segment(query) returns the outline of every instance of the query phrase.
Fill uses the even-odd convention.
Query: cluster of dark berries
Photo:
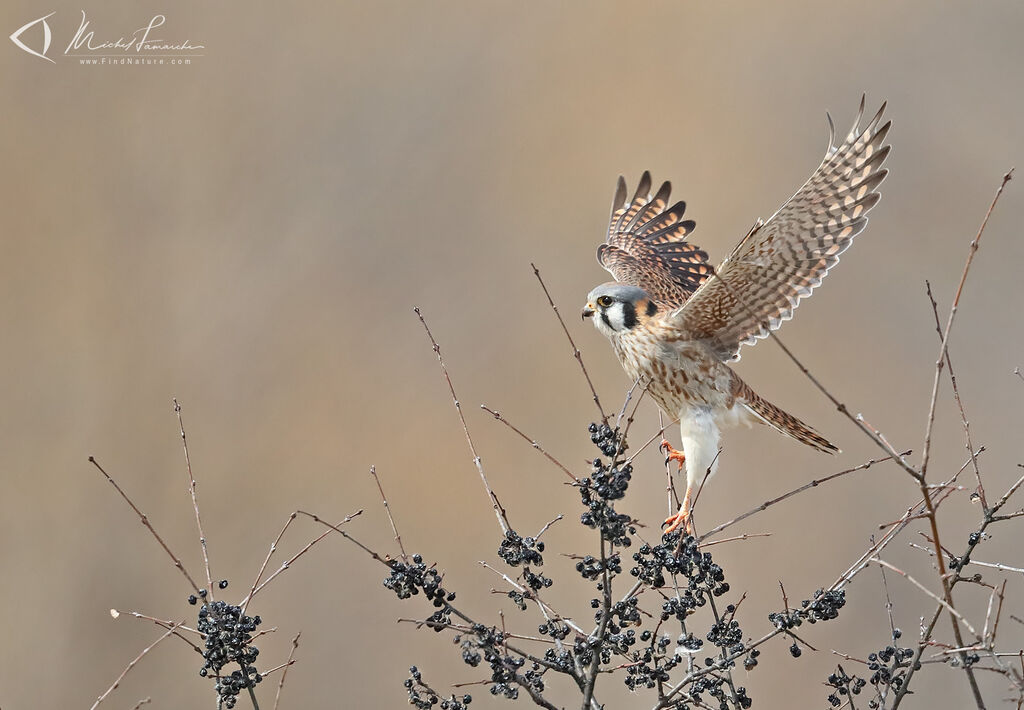
[[[604,455],[611,457],[623,452],[627,449],[625,442],[620,439],[620,434],[617,429],[613,430],[607,423],[602,424],[592,423],[588,427],[591,437],[591,441],[601,450]]]
[[[560,652],[554,648],[550,648],[545,651],[544,660],[555,670],[561,673],[572,673],[574,670],[574,657],[571,651],[563,648]]]
[[[671,672],[675,667],[683,662],[682,657],[669,651],[671,640],[667,634],[655,638],[650,630],[644,630],[639,637],[640,641],[649,645],[639,650],[632,652],[630,656],[632,663],[626,667],[625,685],[632,691],[641,688],[654,688],[659,682],[663,683],[669,681]]]
[[[630,535],[635,534],[636,530],[629,515],[617,513],[612,504],[605,499],[597,495],[590,479],[585,478],[580,481],[580,491],[582,502],[587,509],[581,516],[581,523],[593,529],[599,529],[607,541],[618,547],[629,547],[633,543]]]
[[[622,626],[641,625],[641,617],[639,609],[639,600],[637,596],[632,596],[627,600],[618,602],[612,605],[610,609],[610,621],[617,623]],[[596,600],[592,600],[592,607],[597,608],[593,603]],[[594,619],[599,620],[599,618],[596,614]]]
[[[233,708],[241,691],[252,688],[263,679],[254,666],[259,650],[250,643],[262,619],[258,616],[251,617],[242,613],[241,607],[217,600],[203,603],[198,612],[197,628],[206,644],[203,653],[205,662],[199,673],[204,677],[212,675],[217,678],[216,689],[221,703],[228,708]],[[239,668],[228,675],[220,674],[225,665],[238,662]],[[205,600],[208,594],[204,588],[199,593],[199,597]],[[194,595],[187,600],[193,605],[199,602]],[[227,580],[219,582],[220,589],[227,588]]]
[[[593,487],[595,493],[604,500],[618,500],[623,498],[628,488],[632,472],[632,464],[628,463],[616,466],[613,461],[607,465],[599,458],[595,458],[592,463],[592,472],[590,477],[584,480],[584,485],[589,485]]]
[[[841,666],[837,666],[837,672],[830,675],[826,683],[835,690],[828,697],[829,703],[834,707],[838,707],[843,703],[843,699],[858,694],[869,683],[875,688],[876,697],[868,702],[868,707],[874,710],[884,706],[883,699],[893,692],[898,692],[903,686],[915,653],[913,649],[900,647],[899,640],[902,636],[901,629],[895,628],[892,634],[892,643],[881,650],[868,654],[867,666],[872,675],[867,679],[847,674]]]
[[[541,566],[545,563],[542,554],[545,548],[544,542],[532,537],[523,537],[510,528],[499,546],[498,555],[509,565],[515,567],[523,565],[522,579],[529,588],[535,591],[552,586],[553,581],[541,573],[531,570],[530,565]],[[507,594],[523,610],[527,609],[523,598],[529,597],[515,590]]]
[[[383,580],[384,586],[396,593],[399,599],[406,599],[421,592],[437,609],[427,620],[427,626],[438,632],[442,631],[450,622],[451,609],[449,602],[454,601],[455,593],[442,588],[442,575],[433,567],[427,567],[424,563],[421,555],[415,554],[411,557],[411,563],[405,563],[399,560],[392,560],[388,563],[392,571],[390,576]]]
[[[702,707],[712,706],[703,697],[704,692],[710,695],[717,701],[715,705],[724,710],[730,707],[737,707],[745,710],[752,706],[752,700],[747,695],[745,687],[736,687],[735,692],[735,701],[730,697],[726,677],[713,675],[707,675],[699,678],[688,688],[687,693],[691,701]]]
[[[826,591],[819,589],[815,591],[813,600],[803,600],[799,609],[770,613],[767,618],[777,629],[786,630],[801,626],[805,620],[812,624],[822,621],[827,621],[837,618],[840,610],[846,603],[845,590],[834,590]]]
[[[700,650],[704,644],[703,640],[699,639],[691,633],[680,635],[677,641],[677,645],[684,650],[691,653],[694,653]],[[712,632],[715,632],[714,626]],[[709,637],[712,635],[709,632]]]
[[[422,683],[422,674],[415,665],[409,668],[410,677],[404,681],[404,687],[408,690],[409,703],[419,710],[427,710],[438,704],[441,710],[465,710],[472,701],[472,695],[466,694],[459,698],[453,695],[446,699],[442,699],[434,690]]]
[[[545,548],[543,541],[538,540],[532,537],[522,537],[512,529],[506,532],[505,537],[499,545],[498,554],[509,566],[516,567],[522,564],[540,566],[544,563],[542,554]]]
[[[537,631],[541,634],[561,641],[567,638],[571,631],[570,627],[565,623],[560,624],[554,620],[540,624]]]
[[[847,698],[854,695],[858,695],[866,684],[865,680],[855,675],[851,676],[847,674],[841,665],[837,665],[837,671],[829,676],[827,680],[827,685],[833,688],[833,692],[828,696],[828,701],[832,707],[839,707],[843,702],[842,698]]]
[[[624,678],[625,685],[632,691],[642,688],[654,688],[659,682],[666,683],[670,680],[669,671],[680,662],[674,655],[666,659],[666,664],[661,664],[659,659],[655,660],[652,652],[648,649],[640,658],[640,660],[626,667],[626,674]]]
[[[868,669],[873,672],[868,681],[881,692],[887,687],[897,691],[902,687],[906,672],[910,665],[909,661],[913,658],[915,651],[910,648],[903,648],[893,645],[889,645],[884,648],[868,655]]]
[[[709,595],[717,597],[728,592],[730,588],[721,567],[714,562],[709,552],[700,552],[694,538],[688,535],[679,546],[679,532],[674,532],[663,536],[663,544],[652,546],[644,543],[632,557],[637,564],[630,570],[631,574],[652,587],[665,587],[667,576],[682,575],[688,582],[671,613],[689,612],[704,605]]]
[[[614,460],[606,465],[599,459],[594,459],[592,475],[582,479],[579,484],[582,503],[588,510],[581,515],[581,522],[588,527],[600,530],[605,538],[617,547],[629,547],[632,542],[630,536],[636,533],[630,516],[617,513],[610,501],[622,499],[627,491],[632,472],[631,464],[617,465]],[[589,427],[592,440],[605,455],[614,458],[627,448],[625,441],[606,424],[600,425],[593,423]]]
[[[512,700],[518,698],[520,683],[524,682],[539,692],[545,689],[540,665],[536,663],[523,674],[519,676],[519,670],[526,664],[524,659],[505,652],[504,644],[506,636],[499,630],[479,624],[473,624],[471,635],[465,638],[460,635],[455,637],[455,642],[461,644],[463,651],[462,655],[464,662],[473,667],[479,666],[482,660],[488,663],[491,673],[489,693]]]
[[[720,648],[727,649],[733,653],[741,653],[745,650],[742,641],[742,632],[736,619],[727,620],[723,618],[722,620],[714,623],[706,636],[707,640]]]
[[[576,563],[576,570],[582,575],[584,579],[593,580],[597,579],[606,569],[612,574],[617,574],[621,573],[621,562],[620,557],[617,553],[609,556],[604,560],[588,555]]]

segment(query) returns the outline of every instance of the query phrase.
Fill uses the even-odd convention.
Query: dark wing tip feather
[[[624,176],[620,175],[618,178],[615,194],[613,198],[612,213],[623,206],[626,198],[626,184]]]
[[[634,195],[633,200],[636,201],[643,199],[650,193],[651,177],[650,172],[645,170],[641,177]]]

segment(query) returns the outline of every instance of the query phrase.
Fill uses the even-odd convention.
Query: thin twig
[[[777,497],[766,501],[749,511],[715,527],[698,538],[698,542],[702,542],[709,537],[743,520],[799,493],[845,475],[870,468],[876,464],[891,460],[894,456],[887,456],[882,458],[870,460],[853,468],[847,469],[810,482]],[[909,455],[910,451],[897,455],[904,456]]]
[[[291,649],[287,661],[284,665],[281,677],[279,681],[274,701],[273,710],[278,710],[282,690],[287,675],[288,669],[294,662],[294,656],[301,633],[300,631],[292,640],[291,645]]]
[[[944,599],[930,590],[907,573],[882,559],[875,557],[871,561],[890,569],[902,576],[926,594],[942,605],[966,627],[971,634],[978,636],[977,632],[967,619]]]
[[[261,671],[261,675],[265,678],[271,674],[281,670],[286,669],[291,666],[298,662],[295,660],[289,660],[291,661],[286,661],[265,671]]]
[[[926,625],[922,622],[921,643],[909,664],[906,676],[893,701],[892,710],[897,710],[908,692],[911,678],[915,673],[927,642],[930,638],[945,606],[938,604],[930,620]],[[979,532],[979,539],[969,541],[966,551],[960,558],[970,558],[971,554],[983,536],[988,526],[1000,519],[997,513],[1007,503],[1009,499],[1024,483],[1024,476],[1016,480],[986,513]],[[961,576],[961,569],[957,571],[947,583],[950,590],[966,578]],[[1024,652],[1022,652],[1022,671],[1024,671]],[[1011,614],[1010,619],[1017,619]]]
[[[430,341],[447,384],[472,455],[473,462],[483,483],[499,524],[503,533],[507,534],[511,527],[508,522],[506,512],[499,502],[486,477],[480,456],[478,455],[461,408],[461,403],[457,396],[441,352],[441,348],[431,332],[419,308],[417,307],[413,309],[423,326]]]
[[[260,568],[256,577],[253,582],[249,593],[242,602],[240,606],[241,610],[240,614],[244,614],[249,602],[256,590],[271,558],[275,552],[283,536],[297,516],[296,512],[290,514],[280,532],[271,545],[267,555]]]
[[[538,267],[532,263],[530,264],[550,306],[554,312],[569,342],[573,352],[573,356],[578,362],[592,395],[593,400],[598,409],[601,419],[604,424],[608,424],[608,419],[601,404],[596,390],[583,362],[582,356],[580,351],[573,340],[557,306],[554,302],[541,276]]]
[[[893,605],[887,583],[884,566],[880,564],[879,568],[886,601],[885,606],[892,636],[895,641],[895,625],[893,617]],[[872,535],[871,541],[874,545],[874,539]]]
[[[581,635],[585,635],[585,631],[580,627],[569,617],[563,615],[548,605],[541,599],[536,591],[527,588],[504,573],[486,562],[481,560],[479,564],[500,577],[507,583],[514,587],[517,591],[525,597],[535,601],[541,609],[546,617],[548,612],[555,618],[564,622],[573,630]]]
[[[1007,581],[1005,578],[998,593],[999,602],[993,627],[990,639],[990,643],[994,646],[996,639],[999,624],[1002,612],[1004,600],[1004,595]]]
[[[945,359],[955,400],[959,410],[964,431],[968,453],[972,455],[972,464],[976,479],[978,495],[984,512],[988,507],[977,459],[973,454],[974,448],[970,431],[970,426],[960,394],[949,351],[947,346],[945,354]],[[938,312],[937,303],[933,295],[930,282],[926,280],[926,290],[931,306],[937,333],[940,339],[943,337]]]
[[[544,449],[536,440],[531,438],[519,429],[513,425],[503,416],[498,411],[490,409],[488,406],[481,404],[480,408],[492,415],[494,419],[500,422],[530,444],[533,448],[543,455],[553,464],[561,470],[571,479],[578,484],[579,480],[568,468]]]
[[[403,561],[407,562],[408,558],[400,535],[397,529],[388,501],[384,492],[378,475],[375,469],[375,466],[371,465],[370,472],[376,483],[389,521],[393,531],[395,540],[398,544]]]
[[[626,445],[629,431],[634,421],[636,413],[644,397],[648,392],[648,387],[645,386],[633,407],[626,421],[625,427],[621,430],[615,452],[612,457],[613,461],[617,460],[624,450],[622,447]],[[632,394],[632,388],[631,388],[621,411],[624,413]],[[616,430],[619,426],[619,420],[616,423]]]
[[[187,626],[182,623],[178,623],[143,614],[135,611],[122,612],[116,609],[110,609],[111,618],[118,619],[122,614],[126,614],[132,617],[140,620],[149,621],[164,629],[175,629],[174,635],[182,640],[198,653],[202,654],[202,650],[181,633],[183,631],[196,635],[202,635],[198,630]]]
[[[653,442],[664,438],[664,434],[668,427],[678,423],[678,417],[667,424],[663,423],[659,424],[659,430],[655,432],[652,436],[648,438],[642,446],[632,452],[630,456],[625,459],[625,463],[632,464],[636,457],[649,447]],[[679,509],[677,505],[673,510]],[[676,504],[679,502],[677,497]],[[661,414],[659,408],[659,415]]]
[[[286,570],[299,558],[333,531],[337,532],[369,553],[381,563],[387,565],[387,561],[383,559],[353,538],[347,533],[341,530],[339,526],[362,514],[363,510],[361,509],[348,516],[336,525],[331,524],[310,513],[300,510],[296,511],[296,515],[303,515],[311,518],[315,521],[331,528],[312,540],[294,555],[286,561],[264,581],[256,587],[246,599],[246,603],[279,575]]]
[[[151,524],[146,516],[135,504],[118,484],[105,470],[92,455],[87,460],[96,467],[134,511],[142,523],[150,532],[171,559],[176,567],[185,577],[194,591],[198,594],[200,589],[180,560],[170,549]]]
[[[535,540],[539,540],[544,533],[554,524],[564,518],[563,514],[559,514],[550,521],[544,525],[538,533],[534,536]]]
[[[619,429],[622,420],[625,415],[625,412],[636,388],[641,384],[642,377],[638,377],[633,383],[628,390],[622,406],[617,416],[614,429]]]
[[[753,538],[762,537],[769,537],[773,534],[769,532],[765,532],[763,533],[749,533],[702,543],[700,547],[704,548],[715,545],[735,541],[741,541]]]
[[[141,651],[125,668],[110,687],[101,695],[97,699],[95,703],[91,706],[91,710],[95,710],[119,685],[129,671],[149,652],[156,646],[174,633],[177,625],[169,629],[150,645]]]
[[[1014,170],[1012,167],[1003,177],[978,230],[974,238],[969,245],[969,251],[942,335],[939,354],[936,360],[935,373],[924,440],[924,446],[920,468],[920,474],[923,479],[926,475],[931,451],[931,441],[939,384],[947,350],[950,332],[957,312],[961,295],[974,257],[979,247],[980,240],[990,217],[1006,185],[1012,178]]]
[[[941,553],[938,524],[933,504],[925,484],[931,449],[931,444],[939,387],[943,368],[947,358],[949,338],[963,289],[974,257],[979,247],[980,240],[992,212],[1006,184],[1012,178],[1013,168],[1004,176],[976,235],[970,244],[962,275],[956,291],[942,335],[939,354],[936,360],[935,373],[924,439],[922,458],[918,478],[929,514],[928,518],[932,531],[932,536],[936,549],[936,562],[943,590],[945,604],[952,615],[959,617],[955,612],[949,581],[946,575],[945,562]],[[960,659],[979,710],[984,710],[984,702],[974,674],[964,653]],[[960,647],[964,645],[956,617],[951,620],[955,640]]]
[[[196,491],[196,481],[191,466],[186,436],[182,420],[181,407],[177,399],[173,399],[174,409],[179,425],[179,430],[183,446],[185,461],[190,484],[189,488],[194,511],[207,581],[208,598],[211,602],[214,598],[214,587],[212,580],[206,538],[202,526]]]

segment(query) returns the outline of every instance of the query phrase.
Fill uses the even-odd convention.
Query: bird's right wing
[[[860,125],[865,103],[862,97],[857,120],[841,145],[835,145],[831,118],[829,146],[822,163],[803,186],[766,222],[757,224],[702,286],[671,317],[672,324],[693,338],[705,341],[723,361],[738,359],[740,347],[765,337],[791,317],[800,300],[809,296],[867,223],[867,213],[879,200],[878,187],[888,172],[881,167],[891,147],[883,144],[891,122],[881,123],[884,104],[863,129]]]

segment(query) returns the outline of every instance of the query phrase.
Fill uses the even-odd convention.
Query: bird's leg
[[[669,525],[664,533],[670,533],[677,529],[680,525],[684,525],[685,532],[692,535],[694,531],[690,515],[690,508],[692,497],[692,486],[688,478],[687,485],[683,502],[677,514],[666,519],[664,525]],[[675,461],[680,471],[684,468],[686,458],[684,452],[674,449],[667,440],[663,439],[658,447],[666,453],[665,462]]]
[[[691,506],[693,486],[688,481],[682,504],[677,514],[666,519],[664,524],[669,526],[664,531],[665,534],[675,531],[680,525],[684,525],[684,533],[694,536],[695,532],[691,516]]]

